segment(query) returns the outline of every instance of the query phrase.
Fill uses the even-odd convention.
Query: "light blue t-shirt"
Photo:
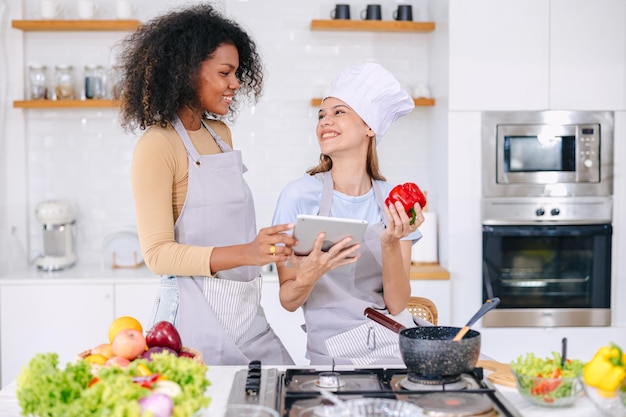
[[[295,223],[298,214],[318,215],[322,196],[323,185],[320,173],[314,176],[305,173],[302,177],[292,181],[284,187],[278,199],[273,218],[272,224]],[[376,200],[373,187],[366,194],[359,196],[349,196],[334,190],[330,212],[330,217],[338,217],[367,220],[368,224],[375,224],[381,222],[383,217]],[[385,181],[377,181],[382,193],[386,197],[394,186]],[[423,235],[417,230],[402,240],[412,240],[415,244]]]

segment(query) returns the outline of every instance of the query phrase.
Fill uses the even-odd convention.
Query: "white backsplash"
[[[217,4],[250,32],[258,44],[266,66],[265,95],[255,107],[244,109],[232,128],[235,148],[242,150],[244,162],[250,171],[245,175],[255,195],[258,228],[270,225],[275,202],[281,189],[287,182],[300,176],[318,161],[319,149],[314,132],[317,108],[310,106],[310,98],[322,96],[335,73],[350,65],[364,61],[376,61],[388,67],[408,89],[429,81],[429,54],[431,35],[420,33],[395,33],[312,31],[308,28],[312,19],[326,19],[334,5],[332,1],[253,0],[247,1],[225,0]],[[136,137],[120,130],[115,109],[11,110],[25,112],[25,159],[26,163],[30,257],[36,256],[42,249],[41,227],[33,215],[35,205],[42,200],[63,198],[73,200],[77,207],[77,254],[80,262],[97,263],[101,261],[102,243],[108,233],[135,223],[133,202],[130,189],[129,168]],[[389,130],[379,149],[382,172],[390,182],[414,181],[428,191],[431,172],[429,150],[432,109],[418,107]],[[112,61],[111,46],[125,35],[119,32],[24,32],[23,67],[36,61],[53,68],[56,63],[74,65],[77,78],[81,78],[84,64],[100,64],[109,66]],[[179,2],[136,0],[139,20],[146,20]],[[16,99],[21,99],[24,88],[22,63],[14,63],[13,78],[21,85],[11,87]],[[23,18],[38,19],[38,1],[28,0],[23,3]],[[389,19],[398,1],[383,1],[383,18]],[[357,18],[367,1],[352,1],[352,19]],[[102,18],[112,18],[112,1],[102,1]],[[76,2],[68,1],[63,4],[69,14]],[[408,1],[417,7],[425,7],[426,2]],[[10,7],[21,2],[12,0]]]

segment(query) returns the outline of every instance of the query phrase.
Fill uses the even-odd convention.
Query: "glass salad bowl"
[[[516,379],[517,387],[521,395],[527,400],[538,405],[550,407],[560,407],[572,405],[583,394],[583,384],[581,380],[578,376],[570,377],[542,377],[527,375],[523,375],[513,372]]]
[[[602,414],[603,417],[626,417],[626,385],[624,384],[614,392],[610,392],[602,391],[583,382],[582,383],[585,394],[594,405]]]

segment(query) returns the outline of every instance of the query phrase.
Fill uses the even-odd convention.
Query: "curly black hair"
[[[116,87],[120,94],[120,123],[125,129],[132,130],[137,127],[143,130],[150,126],[157,124],[164,127],[174,119],[178,110],[185,107],[203,110],[197,91],[201,65],[222,44],[232,44],[238,49],[239,63],[236,75],[241,85],[226,117],[232,120],[236,116],[239,106],[247,99],[254,103],[261,97],[263,83],[263,66],[255,43],[238,24],[224,17],[209,4],[200,4],[170,12],[155,18],[141,26],[117,45],[120,50],[116,67],[119,78]]]

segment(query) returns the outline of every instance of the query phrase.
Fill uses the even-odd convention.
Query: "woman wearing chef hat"
[[[391,125],[414,108],[414,102],[389,71],[374,62],[348,68],[335,78],[319,109],[316,133],[321,151],[320,162],[302,177],[289,183],[281,192],[273,218],[273,224],[294,222],[298,214],[307,214],[362,219],[369,221],[362,245],[351,246],[349,239],[337,243],[327,252],[322,251],[323,236],[319,237],[313,252],[304,257],[292,256],[288,263],[278,262],[281,305],[290,311],[303,307],[307,336],[307,355],[312,364],[353,364],[363,366],[374,364],[402,364],[397,334],[364,317],[365,308],[372,307],[390,315],[407,326],[414,326],[406,307],[410,293],[410,265],[411,247],[421,236],[417,228],[424,220],[419,204],[414,205],[418,217],[413,225],[399,203],[386,207],[384,201],[394,184],[387,183],[379,171],[376,147]]]

